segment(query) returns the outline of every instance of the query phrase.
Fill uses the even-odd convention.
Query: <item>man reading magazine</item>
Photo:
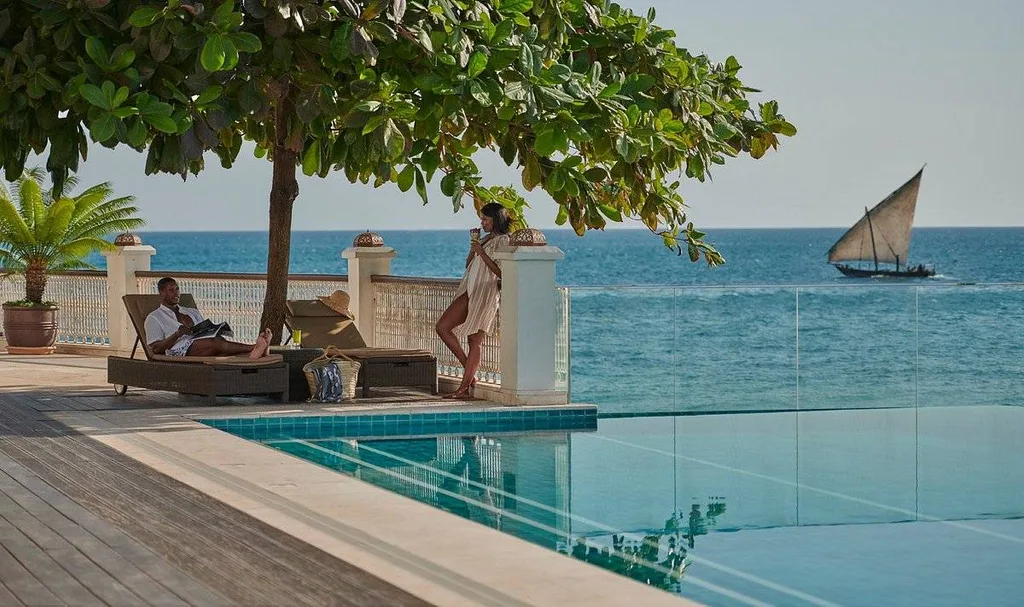
[[[174,356],[230,356],[248,353],[250,358],[257,359],[267,355],[271,336],[268,328],[257,338],[255,346],[226,340],[233,334],[227,323],[215,323],[204,319],[197,309],[179,306],[180,291],[174,278],[166,277],[158,280],[158,290],[161,297],[161,306],[148,315],[145,321],[145,331],[149,345],[153,353]]]

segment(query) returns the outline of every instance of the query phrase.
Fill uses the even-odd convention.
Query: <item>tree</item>
[[[91,268],[83,259],[92,251],[113,249],[114,245],[103,239],[109,234],[138,229],[144,222],[135,216],[138,210],[132,205],[133,197],[111,198],[113,191],[109,182],[90,187],[78,195],[57,197],[43,187],[44,172],[39,169],[28,171],[9,188],[0,183],[0,269],[5,273],[25,273],[26,293],[24,304],[39,305],[43,303],[48,271]],[[73,178],[67,185],[74,186]]]
[[[414,188],[426,203],[426,184],[440,173],[440,188],[458,210],[467,198],[478,206],[494,200],[518,209],[524,202],[513,187],[484,187],[473,157],[481,148],[497,151],[507,164],[521,168],[524,189],[543,188],[558,205],[558,224],[568,223],[579,234],[628,217],[638,219],[681,254],[716,265],[724,260],[687,218],[676,172],[704,181],[712,166],[744,152],[757,159],[796,131],[771,100],[752,108],[733,56],[720,63],[677,47],[672,32],[654,25],[654,10],[642,17],[604,0],[276,0],[210,0],[208,5],[192,0],[17,0],[0,12],[0,55],[4,68],[0,99],[0,160],[9,178],[20,174],[29,152],[48,152],[47,166],[57,187],[86,155],[90,140],[108,147],[127,145],[147,153],[146,172],[199,173],[209,150],[230,168],[246,139],[255,142],[257,155],[274,162],[269,211],[268,285],[262,324],[280,332],[287,285],[292,205],[299,194],[295,170],[324,177],[337,169],[351,182],[394,183],[404,192]]]

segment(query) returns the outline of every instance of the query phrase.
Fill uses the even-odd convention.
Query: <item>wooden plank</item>
[[[64,602],[47,590],[39,580],[11,555],[4,547],[0,546],[0,579],[9,590],[13,594],[23,603],[27,605],[63,605]]]
[[[226,533],[219,524],[228,521],[209,520],[205,515],[193,516],[179,510],[169,496],[144,490],[136,485],[131,477],[111,478],[98,462],[77,468],[68,465],[65,450],[58,440],[46,439],[50,444],[49,449],[33,455],[67,481],[65,485],[59,481],[55,484],[76,498],[81,503],[98,512],[159,552],[166,553],[172,563],[187,568],[190,574],[207,573],[217,588],[246,603],[263,601],[273,604],[293,603],[315,605],[331,601],[333,594],[320,580],[304,575],[288,563],[252,548],[264,539],[254,533],[242,536]],[[359,587],[350,590],[359,599],[379,598],[362,596]]]
[[[39,580],[44,587],[66,604],[86,606],[102,606],[102,602],[73,576],[22,532],[7,521],[0,519],[0,545],[5,549]]]
[[[205,530],[188,544],[206,545],[206,551],[187,562],[204,559],[219,552],[232,562],[237,573],[226,579],[218,579],[216,589],[246,581],[237,592],[246,592],[255,589],[267,600],[279,589],[287,587],[290,579],[305,577],[314,581],[306,584],[312,603],[330,600],[335,583],[348,581],[353,583],[348,592],[350,600],[359,603],[386,601],[388,597],[376,595],[373,590],[363,588],[368,578],[377,579],[353,567],[343,571],[325,569],[322,564],[325,555],[302,543],[301,548],[314,553],[304,557],[300,554],[304,563],[292,563],[294,559],[282,559],[283,545],[274,542],[266,551],[267,537],[249,528],[239,529],[229,519],[222,517],[213,527]],[[190,505],[197,508],[195,512],[177,512],[178,505],[188,501],[186,496],[182,501],[181,490],[191,491],[195,501],[204,498],[209,503],[220,505],[201,492],[179,484],[178,494],[160,493],[161,485],[170,479],[129,459],[124,461],[135,465],[135,472],[123,462],[114,482],[103,477],[102,453],[76,452],[88,465],[70,477],[80,478],[92,476],[86,483],[91,487],[102,486],[106,501],[119,494],[136,509],[142,506],[141,495],[152,496],[156,504],[170,505],[172,519],[179,529],[166,529],[161,538],[173,534],[190,533],[206,524],[197,515],[206,515],[196,502]],[[129,516],[122,524],[130,525],[132,520],[154,521],[157,516],[152,511]],[[158,477],[138,483],[133,473],[144,471]],[[52,464],[57,467],[72,459],[72,453],[56,458]],[[106,447],[82,436],[85,448]],[[58,452],[65,444],[58,442],[46,452]],[[252,518],[232,509],[225,509],[235,517]],[[245,580],[261,569],[260,578]],[[161,521],[151,525],[150,532],[161,527]],[[322,581],[333,577],[334,581],[326,584]],[[229,534],[228,529],[240,532]],[[222,561],[218,567],[225,568]],[[266,583],[270,588],[261,588]]]
[[[16,502],[57,533],[111,576],[148,604],[160,605],[203,604],[225,604],[224,598],[208,590],[108,523],[98,518],[24,469],[15,470],[7,464],[7,472],[20,483],[21,491],[7,490],[7,494]],[[0,453],[0,468],[4,468],[7,457]]]
[[[3,514],[3,518],[27,536],[101,600],[107,604],[122,605],[130,605],[143,603],[142,599],[131,592],[67,540],[8,497],[0,490],[0,510]],[[102,561],[104,555],[93,553],[94,558]]]
[[[22,607],[24,604],[3,584],[2,580],[0,580],[0,605],[14,607]]]
[[[425,605],[421,600],[361,570],[249,516],[51,420],[39,420],[21,403],[0,413],[0,451],[9,455],[8,474],[63,515],[91,530],[102,522],[127,534],[197,583],[214,588],[228,599],[245,603],[331,605]],[[85,526],[86,513],[93,517]]]

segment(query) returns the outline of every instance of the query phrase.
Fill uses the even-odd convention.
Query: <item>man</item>
[[[158,280],[158,290],[161,297],[161,306],[146,317],[144,326],[149,346],[154,354],[165,354],[171,356],[230,356],[248,353],[250,358],[257,359],[267,355],[272,332],[268,328],[257,338],[255,346],[229,341],[219,337],[195,339],[191,334],[192,327],[204,319],[197,309],[178,306],[180,295],[178,286],[174,278],[166,277]]]

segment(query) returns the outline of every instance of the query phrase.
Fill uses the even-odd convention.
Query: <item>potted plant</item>
[[[134,196],[112,198],[113,190],[109,182],[95,185],[76,195],[62,195],[44,186],[45,174],[40,168],[29,170],[16,182],[8,186],[0,182],[0,274],[23,274],[25,279],[25,299],[3,303],[3,329],[9,353],[52,353],[57,335],[57,303],[43,300],[48,272],[76,269],[93,269],[84,259],[92,252],[114,248],[113,244],[103,239],[108,235],[136,229],[145,223],[135,215]],[[77,181],[69,179],[65,187],[74,190]]]

